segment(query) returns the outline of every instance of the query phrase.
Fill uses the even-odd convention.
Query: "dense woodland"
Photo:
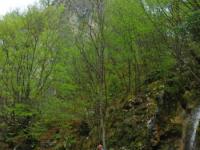
[[[98,144],[102,144],[105,150],[198,150],[200,146],[200,127],[198,127],[200,118],[200,0],[41,0],[39,4],[29,7],[23,12],[16,10],[8,13],[0,19],[0,150],[96,150]]]

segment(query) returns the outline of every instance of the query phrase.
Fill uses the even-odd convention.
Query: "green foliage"
[[[154,114],[161,125],[166,124],[161,131],[164,135],[169,121],[178,114],[179,104],[184,110],[188,110],[188,104],[183,104],[185,98],[189,104],[199,97],[199,83],[200,47],[198,42],[200,38],[200,12],[196,3],[192,4],[188,1],[148,0],[108,0],[103,4],[96,0],[86,2],[80,1],[70,1],[70,6],[66,1],[65,5],[60,5],[61,1],[41,0],[40,5],[28,8],[26,12],[21,13],[16,11],[6,14],[0,21],[0,137],[13,148],[13,145],[25,143],[30,140],[33,145],[38,142],[38,147],[44,140],[51,149],[93,149],[96,144],[100,142],[100,136],[103,129],[102,121],[105,121],[106,135],[109,147],[120,148],[125,147],[131,149],[143,149],[148,139],[146,124]],[[91,130],[86,137],[79,135],[80,121],[84,121]],[[122,105],[127,102],[127,97],[136,98],[126,108]],[[87,13],[81,20],[79,16],[83,12]]]
[[[34,116],[37,112],[36,110],[32,108],[28,105],[22,104],[18,103],[20,104],[15,104],[14,107],[9,107],[5,108],[5,113],[10,114],[14,113],[13,114],[17,117],[15,118],[23,118],[30,117]]]
[[[200,10],[197,10],[193,12],[189,15],[187,24],[189,32],[191,33],[194,40],[198,42],[199,42],[200,38],[199,39],[200,35],[199,32],[200,34]]]

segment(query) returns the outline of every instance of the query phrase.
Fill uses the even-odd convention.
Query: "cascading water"
[[[197,132],[200,120],[200,106],[198,106],[193,112],[191,115],[191,116],[188,128],[187,127],[188,131],[188,132],[186,136],[186,141],[185,150],[196,150],[196,148],[195,144]]]

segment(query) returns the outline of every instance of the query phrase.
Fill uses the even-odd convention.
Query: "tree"
[[[106,86],[105,55],[105,51],[106,47],[105,42],[105,34],[104,36],[105,28],[105,1],[103,0],[97,0],[93,1],[89,1],[91,2],[89,3],[92,7],[93,8],[90,14],[90,17],[83,20],[79,20],[79,31],[78,38],[76,38],[76,44],[79,50],[84,64],[84,68],[86,69],[86,76],[89,83],[90,98],[91,96],[95,101],[95,109],[96,107],[98,113],[97,115],[99,119],[99,126],[100,130],[99,131],[101,139],[105,148],[106,148],[106,122],[105,124],[107,94],[106,93]]]
[[[1,89],[0,96],[3,97],[5,102],[1,106],[1,110],[0,114],[3,122],[8,126],[7,134],[14,132],[17,136],[21,131],[21,129],[28,130],[28,128],[39,111],[35,111],[40,109],[41,99],[45,97],[50,86],[52,80],[52,76],[59,52],[61,39],[59,40],[59,18],[61,10],[54,7],[50,7],[42,11],[38,7],[32,6],[26,13],[22,14],[15,12],[6,15],[0,22],[0,38],[3,41],[0,47],[1,62],[0,74],[1,82],[0,80]],[[12,135],[10,138],[13,139]]]
[[[49,13],[56,10],[53,8],[49,8],[42,12],[35,7],[30,8],[27,14],[23,15],[12,13],[4,17],[4,19],[1,23],[1,29],[0,33],[3,44],[1,47],[1,54],[4,59],[1,61],[2,65],[1,72],[2,85],[7,93],[12,97],[13,102],[27,102],[31,99],[34,99],[38,96],[42,94],[44,90],[48,87],[50,77],[54,67],[59,49],[58,33],[59,13],[58,11],[54,12],[50,20],[49,17]]]

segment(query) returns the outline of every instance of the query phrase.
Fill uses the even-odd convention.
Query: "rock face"
[[[92,1],[88,0],[58,0],[54,2],[55,6],[57,4],[63,4],[65,6],[65,10],[63,18],[63,20],[68,21],[67,23],[70,27],[72,31],[72,33],[76,35],[79,31],[80,26],[82,22],[86,23],[90,23],[91,24],[93,22],[91,18],[91,13],[93,8],[92,3]]]
[[[85,17],[89,16],[90,12],[91,12],[92,8],[91,2],[88,0],[57,0],[59,1],[55,1],[55,5],[56,3],[63,4],[64,4],[66,9],[68,8],[72,13],[76,13],[78,16],[78,17],[82,18],[80,17]]]
[[[138,97],[132,98],[127,101],[122,102],[118,104],[113,109],[111,108],[109,112],[110,119],[108,126],[109,130],[108,131],[108,138],[109,146],[114,149],[118,149],[118,148],[130,150],[135,149],[144,149],[148,139],[148,132],[147,123],[151,115],[153,115],[153,111],[149,109],[153,109],[153,104],[151,104],[150,100],[145,97],[139,96]]]

